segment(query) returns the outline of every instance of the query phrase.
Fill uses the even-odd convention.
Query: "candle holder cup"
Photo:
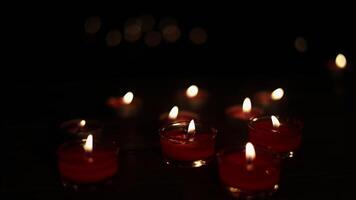
[[[280,160],[274,153],[261,148],[256,148],[256,158],[251,162],[247,162],[245,154],[245,149],[241,147],[229,147],[231,148],[226,148],[217,153],[219,177],[224,188],[234,197],[245,199],[265,198],[270,196],[276,192],[279,188],[280,170]]]
[[[78,140],[76,141],[71,141],[63,144],[59,147],[57,152],[58,160],[58,166],[62,184],[65,188],[75,190],[94,190],[108,187],[113,182],[113,178],[116,174],[118,170],[118,157],[119,149],[116,145],[112,143],[95,141],[93,145],[93,151],[89,153],[84,151],[83,146],[84,142]]]
[[[204,126],[200,123],[198,123],[194,126],[196,127],[195,134],[191,134],[187,133],[187,129],[189,122],[184,121],[182,122],[177,122],[166,125],[159,130],[161,147],[162,153],[164,158],[164,162],[169,165],[180,167],[198,167],[206,165],[213,160],[215,153],[215,138],[217,133],[216,129]]]
[[[273,127],[271,119],[268,115],[263,117],[255,118],[250,121],[248,125],[249,141],[258,146],[267,149],[276,153],[279,157],[284,158],[291,158],[295,156],[296,151],[299,147],[301,142],[302,135],[303,123],[298,119],[294,118],[290,118],[280,119],[280,126],[277,128]]]

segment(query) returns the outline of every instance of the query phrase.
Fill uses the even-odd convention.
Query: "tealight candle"
[[[282,88],[278,88],[272,91],[261,91],[256,93],[254,97],[257,104],[262,107],[267,111],[270,113],[274,113],[278,111],[279,110],[277,106],[279,106],[279,108],[284,101],[285,103],[285,93],[283,89]]]
[[[62,123],[60,126],[63,132],[67,133],[72,138],[81,138],[86,137],[90,134],[97,136],[101,134],[102,130],[100,123],[98,121],[85,119],[74,119]]]
[[[256,118],[250,121],[249,126],[249,140],[255,144],[275,152],[283,156],[293,157],[295,151],[299,146],[301,142],[301,138],[302,126],[301,122],[294,120],[281,120],[276,117],[272,115],[271,117],[266,117]]]
[[[194,120],[191,120],[188,125],[188,122],[182,122],[174,123],[164,126],[160,131],[160,140],[162,152],[165,159],[166,164],[170,164],[179,166],[184,167],[199,167],[206,164],[213,159],[214,155],[215,138],[217,131],[212,128],[208,128],[204,127],[200,124],[195,124]]]
[[[111,177],[115,175],[118,169],[118,161],[117,157],[118,152],[118,148],[116,148],[112,145],[97,143],[99,142],[94,143],[93,135],[89,134],[86,140],[82,141],[74,141],[65,143],[59,147],[58,152],[58,163],[59,171],[63,181],[63,185],[89,184],[103,182],[110,179]]]
[[[183,110],[178,110],[180,109],[176,106],[173,106],[169,113],[163,113],[160,117],[160,122],[164,124],[167,124],[175,122],[189,121],[193,119],[195,120],[199,120],[199,116],[195,113]]]
[[[331,79],[333,82],[333,90],[336,95],[339,96],[343,97],[344,96],[346,92],[345,81],[345,75],[352,66],[351,65],[348,61],[345,55],[341,53],[338,53],[334,59],[330,59],[327,64],[330,73]]]
[[[134,99],[134,95],[132,92],[128,92],[122,97],[113,97],[109,98],[108,103],[107,101],[108,106],[116,110],[119,115],[120,116],[124,118],[132,117],[136,115],[141,105],[141,101],[136,96]]]
[[[280,176],[280,168],[278,159],[268,152],[260,150],[256,151],[252,143],[248,142],[245,147],[245,151],[235,149],[225,150],[218,154],[219,175],[222,183],[233,196],[238,197],[252,197],[268,195],[277,190]]]
[[[252,118],[259,116],[263,113],[262,110],[256,107],[253,107],[252,109],[252,104],[250,98],[246,97],[243,102],[242,107],[241,105],[237,105],[229,107],[226,111],[226,114],[229,118],[244,121],[246,122]]]
[[[182,91],[178,92],[178,96],[180,100],[181,101],[192,109],[197,110],[201,108],[206,104],[208,97],[208,93],[204,90],[195,85],[191,85],[184,91]]]

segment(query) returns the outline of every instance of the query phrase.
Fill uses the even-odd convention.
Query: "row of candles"
[[[245,123],[248,128],[249,141],[244,148],[236,147],[224,149],[216,153],[215,147],[216,129],[202,123],[198,114],[190,111],[180,111],[176,105],[169,112],[162,114],[159,118],[161,127],[159,130],[161,149],[165,163],[171,165],[179,167],[200,167],[208,164],[217,157],[218,162],[220,178],[223,185],[235,196],[251,196],[270,193],[278,189],[280,170],[280,160],[292,156],[299,146],[301,141],[302,124],[296,120],[281,119],[274,115],[264,116],[263,110],[256,107],[252,108],[251,100],[247,96],[241,105],[229,107],[225,112],[230,118]],[[66,142],[58,148],[59,170],[64,182],[79,184],[91,184],[106,181],[117,173],[119,165],[118,160],[118,146],[94,140],[99,128],[93,123],[89,123],[84,120],[65,122],[62,127],[67,131],[80,136],[83,140]],[[112,98],[108,99],[108,105],[118,111],[121,117],[130,117],[137,114],[141,101],[135,98],[132,92],[129,92],[121,98]],[[188,100],[193,100],[193,106],[201,106],[207,96],[199,90],[197,86],[193,85],[186,90],[184,95]],[[271,92],[265,92],[259,93],[265,103],[282,99],[284,93],[283,89],[279,88]],[[268,93],[269,98],[265,98]]]

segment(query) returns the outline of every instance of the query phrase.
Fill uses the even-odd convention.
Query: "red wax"
[[[160,116],[160,121],[167,124],[169,123],[178,122],[185,122],[189,121],[193,119],[195,120],[199,120],[199,116],[195,113],[183,110],[178,112],[178,115],[176,119],[171,119],[168,117],[168,113],[165,113]]]
[[[271,120],[268,116],[267,118],[261,118],[255,121],[251,121],[249,128],[249,140],[254,144],[262,146],[276,152],[281,153],[296,150],[299,146],[301,142],[301,124],[284,121],[280,121],[281,123],[280,127],[274,128]]]
[[[256,192],[263,191],[273,190],[275,185],[277,185],[279,181],[280,173],[279,165],[272,156],[257,153],[256,158],[252,161],[253,168],[250,170],[247,169],[247,164],[245,154],[245,152],[232,152],[230,153],[224,154],[219,157],[219,170],[220,178],[223,184],[228,187],[232,187],[237,188],[247,193],[252,193]]]
[[[117,154],[115,149],[94,144],[94,148],[93,152],[89,154],[84,151],[82,144],[78,142],[79,143],[67,143],[61,146],[58,151],[58,160],[59,170],[62,177],[67,180],[79,183],[91,183],[103,181],[111,177],[116,173],[118,169],[118,165]]]
[[[230,107],[226,110],[226,114],[230,117],[234,119],[238,119],[243,121],[247,121],[251,119],[252,118],[257,117],[263,114],[262,110],[256,107],[252,108],[250,112],[243,112],[242,106],[240,105],[236,105],[238,106],[234,106]]]
[[[211,133],[205,133],[199,132],[194,135],[194,140],[190,141],[186,138],[187,133],[182,130],[170,130],[164,134],[161,138],[160,142],[161,142],[162,153],[168,158],[175,160],[184,161],[193,161],[197,160],[211,158],[214,154],[215,136]]]

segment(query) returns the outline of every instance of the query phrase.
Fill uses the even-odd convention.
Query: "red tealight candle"
[[[178,122],[189,121],[193,119],[195,120],[199,120],[199,118],[197,114],[192,112],[181,110],[181,112],[177,106],[174,106],[170,111],[169,113],[165,113],[160,116],[160,120],[163,124],[167,124],[175,122]]]
[[[301,142],[301,137],[302,125],[300,122],[291,120],[289,121],[286,120],[282,121],[278,120],[278,118],[272,115],[271,117],[256,118],[251,121],[249,125],[249,140],[255,144],[265,148],[269,149],[282,155],[286,155],[290,157],[293,157],[294,152],[299,146]]]
[[[83,138],[83,137],[87,137],[89,134],[98,135],[102,132],[100,124],[97,121],[91,120],[78,119],[74,119],[74,120],[67,121],[62,123],[60,126],[60,127],[64,132],[68,133],[72,136]]]
[[[126,118],[131,117],[136,115],[141,104],[141,102],[138,98],[134,98],[134,96],[132,92],[127,92],[123,97],[119,97],[117,98],[113,97],[109,98],[107,103],[109,107],[110,107],[116,110],[121,117]]]
[[[178,96],[180,100],[181,101],[192,109],[198,109],[202,108],[207,101],[208,97],[208,93],[204,90],[200,89],[195,85],[192,85],[189,87],[184,91],[182,91],[178,92]]]
[[[195,129],[195,125],[194,120],[190,120],[189,126],[187,122],[180,122],[171,124],[161,129],[160,132],[161,139],[160,140],[162,152],[165,158],[167,164],[171,164],[184,167],[199,167],[206,164],[211,161],[214,156],[214,151],[216,131],[215,129],[209,129],[202,127],[199,123]]]
[[[266,106],[270,105],[273,101],[278,101],[282,99],[284,95],[284,90],[282,88],[278,88],[273,91],[261,91],[255,94],[255,96],[256,102],[262,105]]]
[[[257,155],[251,142],[246,144],[245,152],[236,150],[225,151],[219,154],[218,155],[220,180],[232,195],[237,196],[253,197],[259,195],[269,194],[278,189],[278,185],[280,174],[280,169],[278,160],[270,153],[262,151],[257,151]]]
[[[93,136],[90,134],[87,138],[84,143],[80,141],[66,143],[60,146],[58,150],[58,161],[59,171],[64,183],[87,184],[101,182],[103,182],[109,179],[116,174],[118,169],[117,148],[116,148],[98,143],[93,143]]]
[[[348,64],[347,61],[347,60],[344,54],[340,53],[335,57],[335,59],[334,60],[330,60],[327,65],[328,65],[329,69],[330,70],[336,73],[339,72],[340,72],[346,68]]]
[[[231,119],[235,119],[243,121],[247,121],[251,119],[252,118],[259,116],[263,113],[261,109],[257,108],[256,107],[252,108],[252,104],[250,98],[246,97],[243,102],[242,106],[240,105],[233,106],[228,108],[226,111],[227,116],[231,118]]]

